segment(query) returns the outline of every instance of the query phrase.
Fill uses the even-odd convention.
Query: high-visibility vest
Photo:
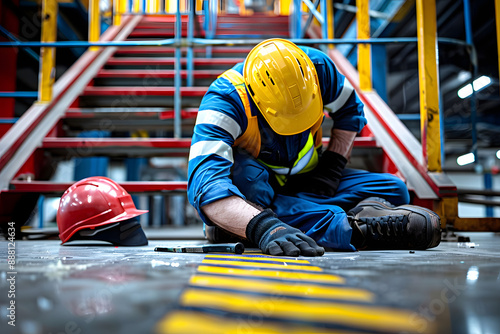
[[[261,147],[261,135],[259,130],[257,117],[251,114],[250,102],[242,74],[232,69],[226,71],[220,76],[230,81],[235,88],[243,104],[248,121],[247,128],[243,134],[235,140],[233,147],[240,147],[244,149],[257,159],[259,155]],[[300,173],[305,173],[314,169],[318,162],[318,154],[317,149],[322,146],[322,125],[323,118],[321,118],[312,126],[307,142],[300,151],[297,158],[292,167],[277,166],[268,164],[260,160],[260,162],[273,170],[280,185],[284,185],[288,176]]]

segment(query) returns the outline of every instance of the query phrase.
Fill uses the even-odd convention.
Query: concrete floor
[[[271,258],[251,251],[240,256],[163,253],[153,251],[155,246],[185,244],[190,241],[173,241],[151,240],[149,246],[132,248],[82,244],[62,247],[58,240],[28,240],[15,242],[16,265],[11,269],[4,259],[0,266],[0,333],[222,333],[500,333],[500,234],[486,233],[467,233],[472,243],[447,242],[434,249],[426,251],[368,251],[352,253],[328,253],[318,258]],[[9,304],[15,302],[15,327],[9,325]],[[9,244],[3,240],[0,244],[0,258],[7,259]]]

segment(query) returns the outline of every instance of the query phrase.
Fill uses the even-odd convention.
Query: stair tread
[[[146,69],[148,70],[140,69],[101,69],[97,74],[96,78],[123,78],[127,77],[146,78],[174,78],[176,71],[174,70]],[[193,78],[215,78],[223,72],[222,70],[193,70]],[[187,78],[188,70],[181,70],[180,74],[182,78]]]
[[[65,118],[92,118],[105,117],[107,118],[118,117],[123,120],[123,114],[127,112],[127,117],[131,116],[135,119],[139,118],[153,118],[161,120],[164,119],[173,119],[175,115],[173,108],[136,108],[132,107],[128,108],[117,108],[109,107],[107,108],[69,108],[65,114]],[[198,108],[185,108],[181,110],[181,119],[189,119],[196,118],[198,112]]]
[[[175,94],[175,87],[165,86],[90,86],[85,88],[81,95],[84,96],[104,96],[121,95],[144,96],[155,96],[162,95],[171,96]],[[181,96],[203,96],[209,88],[207,87],[180,87]]]
[[[187,191],[187,181],[127,181],[118,183],[129,193],[156,192],[173,191]],[[42,181],[26,181],[14,180],[10,182],[11,188],[7,191],[12,192],[23,192],[46,193],[62,193],[71,186],[75,182],[64,182]]]
[[[85,138],[63,137],[46,137],[42,143],[42,148],[60,148],[85,146],[100,147],[123,146],[132,146],[166,148],[189,148],[191,143],[191,138],[104,138],[100,137],[96,138]],[[354,147],[378,147],[375,137],[356,137],[354,141]],[[329,141],[329,137],[324,137],[322,141],[325,146]]]
[[[148,53],[152,54],[171,53],[175,51],[175,47],[143,47],[139,48],[135,47],[122,47],[117,50],[114,54],[139,54]],[[235,53],[241,53],[245,56],[251,49],[251,47],[226,47],[223,46],[219,47],[212,47],[211,54],[218,53],[228,53],[226,52]],[[193,48],[193,52],[200,53],[206,51],[206,48]],[[180,48],[183,52],[187,52],[187,48]]]
[[[176,60],[174,57],[132,57],[112,57],[108,60],[107,65],[174,65]],[[218,65],[216,64],[225,65],[234,64],[245,61],[245,58],[193,58],[193,63],[196,67],[196,65]],[[184,65],[187,64],[187,59],[183,58],[182,58],[180,63]]]
[[[86,146],[97,147],[117,147],[115,146],[140,147],[167,148],[189,148],[191,143],[191,138],[101,138],[103,137],[95,138],[55,137],[46,137],[42,143],[42,148],[62,148]]]

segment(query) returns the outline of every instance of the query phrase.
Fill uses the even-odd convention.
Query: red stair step
[[[175,70],[149,70],[135,69],[125,70],[105,69],[101,69],[97,74],[96,78],[175,78]],[[222,74],[223,70],[193,70],[193,78],[200,79],[215,78],[221,74]],[[186,79],[188,74],[187,70],[181,70],[180,72],[181,78]]]
[[[128,65],[143,65],[147,66],[166,65],[175,65],[175,58],[171,57],[161,58],[139,57],[111,57],[106,64],[109,65],[119,66]],[[231,66],[236,64],[245,60],[245,58],[193,58],[193,66],[214,65],[220,65]],[[186,65],[188,60],[184,58],[181,61],[181,65]]]
[[[127,113],[127,116],[146,118],[156,118],[161,120],[166,119],[172,119],[175,117],[174,112],[171,108],[91,108],[87,109],[77,108],[69,108],[64,117],[69,119],[74,118],[96,118],[104,116],[109,118],[115,115],[116,117],[123,118],[123,113]],[[198,108],[188,108],[181,110],[181,119],[191,119],[196,118],[198,112]]]
[[[187,191],[187,181],[129,181],[119,183],[128,193],[149,193],[153,192],[155,193],[175,191]],[[24,181],[14,180],[10,182],[11,189],[7,192],[16,193],[56,193],[61,194],[73,184],[73,182],[69,182],[57,183],[49,181]]]
[[[157,47],[143,47],[139,48],[135,47],[123,47],[118,49],[114,54],[172,54],[175,52],[175,48],[166,46],[159,46]],[[240,53],[244,56],[249,53],[252,47],[212,47],[212,54],[236,53]],[[193,48],[193,52],[198,53],[202,53],[206,52],[206,48],[196,47],[198,48]],[[187,48],[181,48],[182,53],[185,54],[187,53]]]
[[[146,96],[173,96],[175,93],[175,87],[140,86],[136,87],[129,87],[125,86],[121,87],[95,86],[89,86],[83,91],[82,96],[104,96],[123,95]],[[181,87],[180,92],[182,96],[189,96],[202,97],[208,89],[208,87]]]
[[[168,29],[143,29],[135,30],[130,33],[128,37],[140,38],[141,37],[172,37],[176,34],[175,33],[174,29],[170,29],[166,28]],[[187,37],[187,31],[185,27],[181,32],[181,36],[183,37]],[[194,32],[198,36],[203,37],[205,36],[205,32],[204,31]]]
[[[181,139],[169,138],[84,138],[48,137],[42,141],[42,148],[46,149],[55,148],[67,148],[90,147],[99,147],[103,148],[108,147],[143,147],[156,148],[189,149],[191,142],[190,138]]]

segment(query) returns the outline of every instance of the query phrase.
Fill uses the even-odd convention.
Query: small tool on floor
[[[170,247],[155,247],[155,251],[164,252],[187,253],[210,253],[217,252],[226,253],[241,254],[244,252],[245,248],[243,244],[239,242],[235,243],[216,244],[198,245],[193,245]]]

